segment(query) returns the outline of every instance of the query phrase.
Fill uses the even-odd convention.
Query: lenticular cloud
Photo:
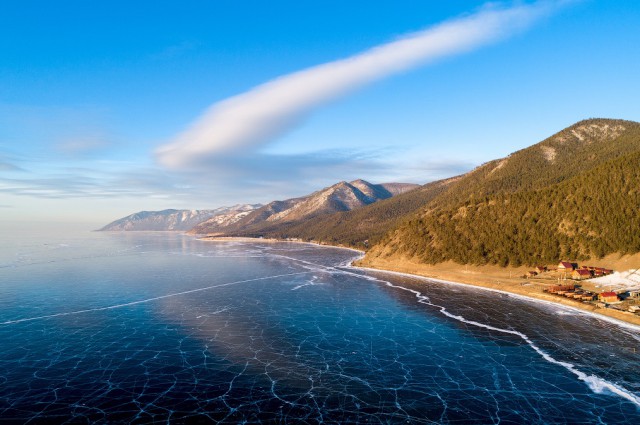
[[[262,145],[284,134],[319,107],[365,85],[400,72],[433,62],[444,57],[460,54],[504,38],[526,28],[550,11],[559,2],[539,2],[506,8],[485,8],[476,14],[450,21],[375,47],[356,55],[289,74],[267,82],[243,93],[213,104],[182,133],[156,151],[157,157],[161,164],[171,168],[185,168],[221,155],[236,154]]]

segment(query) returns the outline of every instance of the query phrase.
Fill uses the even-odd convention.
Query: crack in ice
[[[310,271],[305,271],[255,278],[242,280],[220,284],[174,293],[164,295],[125,303],[102,307],[72,311],[40,316],[11,320],[0,323],[0,325],[7,325],[38,320],[71,315],[115,309],[151,302],[172,297],[194,293],[238,284],[278,278],[313,273]],[[213,313],[219,313],[228,309],[223,309]]]

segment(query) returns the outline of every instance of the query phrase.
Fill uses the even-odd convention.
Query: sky
[[[506,1],[502,2],[401,0],[353,1],[161,1],[111,2],[6,0],[0,6],[0,221],[106,223],[139,210],[202,209],[242,203],[261,203],[304,195],[343,180],[425,183],[463,173],[483,163],[531,145],[580,120],[595,117],[640,120],[640,2],[593,0]]]

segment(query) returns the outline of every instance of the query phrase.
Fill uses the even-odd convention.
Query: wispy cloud
[[[25,170],[11,163],[0,160],[0,172],[21,172],[25,171]]]
[[[365,177],[374,181],[385,180],[392,172],[389,168],[389,164],[384,161],[384,152],[378,151],[368,152],[346,149],[341,150],[327,150],[296,154],[278,154],[258,152],[249,152],[242,155],[221,155],[209,161],[207,167],[196,168],[191,172],[184,171],[179,173],[197,188],[205,180],[210,187],[215,188],[214,193],[230,197],[238,197],[238,192],[256,202],[261,202],[301,195],[343,179],[347,180]]]
[[[214,159],[206,169],[171,171],[155,166],[131,168],[128,164],[104,164],[94,161],[90,168],[64,166],[34,173],[0,176],[0,194],[43,199],[136,199],[161,198],[173,200],[176,206],[206,205],[215,206],[239,202],[266,202],[305,194],[327,185],[335,183],[335,179],[353,179],[363,177],[381,181],[394,170],[383,160],[388,152],[376,150],[364,152],[353,150],[326,150],[312,153],[294,154],[270,154],[256,152],[241,156],[226,156]]]
[[[157,170],[149,170],[125,173],[114,175],[108,172],[86,169],[74,169],[66,168],[55,172],[45,173],[19,178],[4,178],[0,176],[0,193],[36,198],[53,199],[94,198],[124,198],[131,197],[136,198],[169,193],[172,184],[165,174]]]
[[[439,25],[375,47],[354,56],[320,65],[275,79],[246,92],[214,104],[186,130],[169,143],[159,148],[156,153],[160,163],[175,169],[186,168],[209,161],[213,157],[222,156],[257,148],[289,131],[317,108],[354,90],[380,79],[453,55],[464,53],[507,37],[526,28],[565,2],[561,1],[541,1],[529,4],[518,3],[512,7],[500,7],[493,4],[486,6],[476,14],[443,23]]]

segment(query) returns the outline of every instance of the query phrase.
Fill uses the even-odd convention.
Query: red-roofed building
[[[572,279],[579,280],[588,279],[592,277],[591,271],[587,269],[579,269],[573,271],[571,277],[572,275]]]
[[[558,271],[571,271],[575,270],[578,266],[577,264],[569,262],[563,261],[558,264]]]
[[[603,292],[599,294],[599,299],[604,302],[607,303],[611,303],[619,301],[618,295],[614,292]]]

